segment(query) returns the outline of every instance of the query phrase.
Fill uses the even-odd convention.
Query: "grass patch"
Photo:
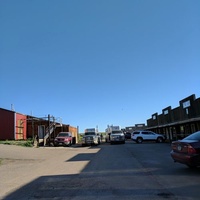
[[[14,145],[28,147],[33,147],[33,141],[31,140],[22,140],[18,141],[14,140],[6,140],[4,141],[0,141],[0,144],[10,145]]]

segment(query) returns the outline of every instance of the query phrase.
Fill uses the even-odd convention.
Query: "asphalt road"
[[[0,158],[2,158],[0,169],[0,199],[20,199],[24,200],[45,199],[53,199],[58,200],[62,199],[73,200],[102,200],[126,200],[130,199],[143,200],[160,200],[164,199],[177,200],[200,200],[200,181],[199,177],[200,173],[200,169],[192,170],[183,165],[173,162],[170,156],[170,144],[165,143],[161,144],[153,143],[149,143],[137,144],[131,141],[127,141],[126,144],[113,145],[107,144],[103,144],[96,147],[86,147],[76,146],[68,148],[58,147],[27,148],[14,146],[0,145]]]

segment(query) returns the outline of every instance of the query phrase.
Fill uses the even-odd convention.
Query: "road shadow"
[[[149,171],[145,170],[141,164],[137,162],[137,159],[133,158],[133,155],[125,150],[124,145],[114,146],[116,145],[108,145],[103,147],[96,153],[80,153],[73,157],[64,161],[67,162],[72,162],[89,161],[83,170],[79,174],[65,175],[42,176],[25,185],[3,198],[5,200],[14,200],[18,199],[23,200],[47,199],[62,200],[92,200],[96,199],[109,200],[129,200],[148,199],[157,200],[168,199],[172,200],[185,199],[191,199],[191,193],[184,193],[184,196],[175,196],[182,191],[198,191],[199,187],[199,184],[179,186],[174,186],[170,185],[170,189],[160,183]],[[182,168],[179,173],[181,174],[186,173],[191,177],[196,174]],[[193,194],[192,199],[195,200],[199,199],[198,195]],[[115,159],[108,159],[112,154]],[[124,158],[120,160],[119,155],[124,156]],[[103,163],[104,159],[108,160]]]

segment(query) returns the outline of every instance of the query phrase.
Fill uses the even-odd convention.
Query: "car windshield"
[[[67,133],[60,133],[59,132],[58,137],[66,137],[70,135]]]
[[[112,135],[113,134],[123,133],[121,131],[117,130],[116,131],[112,131]]]
[[[95,135],[95,132],[86,132],[85,135]]]
[[[183,139],[186,140],[200,140],[200,131],[196,132],[190,135]]]

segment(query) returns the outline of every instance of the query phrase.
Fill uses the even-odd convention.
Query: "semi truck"
[[[97,132],[95,128],[88,128],[86,129],[85,129],[83,138],[82,139],[82,146],[91,145],[99,145],[101,140],[100,141],[100,136],[98,132]]]
[[[115,126],[111,125],[110,127],[109,124],[105,131],[106,133],[106,142],[110,142],[110,144],[119,143],[125,144],[125,136],[121,129],[120,130],[120,126]]]

